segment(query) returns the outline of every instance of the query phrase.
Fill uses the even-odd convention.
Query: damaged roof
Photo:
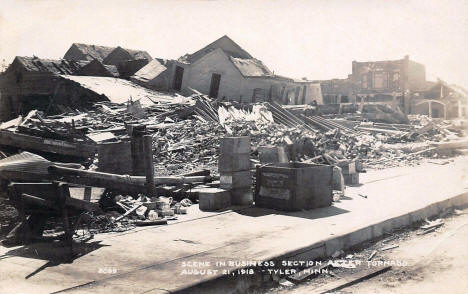
[[[22,65],[25,70],[35,72],[49,72],[57,74],[72,74],[76,71],[80,69],[85,64],[77,62],[68,60],[63,60],[65,59],[59,60],[43,59],[36,57],[25,57],[17,56],[11,65],[16,61]]]
[[[117,68],[117,66],[113,65],[107,65],[103,64],[103,65],[109,73],[113,75],[115,77],[119,77],[119,72]]]
[[[135,60],[143,59],[152,60],[152,58],[150,54],[146,51],[142,50],[138,50],[128,49],[122,48],[125,50],[131,55],[134,59]]]
[[[160,61],[156,59],[154,59],[151,61],[145,66],[135,73],[132,77],[132,78],[145,82],[151,81],[162,73],[167,70],[167,66],[163,65],[163,60]]]
[[[140,100],[141,105],[151,105],[160,102],[164,103],[171,102],[180,102],[180,98],[148,89],[126,80],[117,78],[107,77],[83,76],[79,76],[63,75],[62,77],[80,84],[83,87],[102,95],[106,96],[112,103],[125,103],[131,99],[134,101]]]
[[[231,56],[230,55],[230,59],[235,66],[239,69],[243,76],[248,77],[268,76],[272,76],[273,74],[261,61],[253,58],[249,59],[236,58]]]
[[[146,51],[129,49],[123,48],[119,46],[119,47],[115,48],[111,53],[109,53],[103,61],[104,64],[110,64],[117,65],[121,62],[128,61],[142,60],[144,59],[148,61],[152,60],[152,57]]]
[[[88,60],[97,59],[101,61],[115,49],[115,47],[111,47],[94,45],[78,43],[73,43],[69,51],[74,47],[80,51],[83,55],[86,55]],[[68,58],[67,58],[68,50],[64,57],[66,59],[70,59]]]

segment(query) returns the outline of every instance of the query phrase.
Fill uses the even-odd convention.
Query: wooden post
[[[143,142],[143,136],[146,131],[146,126],[142,125],[132,125],[131,128],[131,134],[130,132],[131,140],[131,147],[132,167],[133,175],[144,175],[144,167]]]
[[[89,202],[91,201],[92,187],[88,186],[85,186],[84,189],[84,198],[83,198],[84,200]]]
[[[144,135],[143,138],[143,146],[145,173],[146,178],[147,192],[149,197],[156,196],[155,189],[154,168],[153,163],[152,140],[152,136],[150,135]]]

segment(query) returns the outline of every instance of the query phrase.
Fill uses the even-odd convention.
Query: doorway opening
[[[173,88],[174,90],[179,91],[181,90],[183,78],[184,70],[184,68],[179,66],[176,66],[174,75]]]
[[[219,88],[220,84],[221,76],[220,74],[213,73],[211,78],[211,82],[209,94],[209,97],[214,98],[216,99],[218,96]]]

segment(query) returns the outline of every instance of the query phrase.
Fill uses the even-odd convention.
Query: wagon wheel
[[[93,238],[94,235],[92,231],[93,216],[88,214],[89,213],[85,212],[79,215],[74,223],[73,228],[73,238],[78,241],[85,242]]]

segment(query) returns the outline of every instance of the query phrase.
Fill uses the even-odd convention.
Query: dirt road
[[[362,265],[354,269],[333,268],[330,274],[324,274],[305,283],[289,287],[279,287],[268,290],[264,293],[293,293],[297,294],[324,293],[461,293],[468,293],[468,210],[458,211],[443,219],[443,225],[432,232],[421,235],[422,229],[417,228],[400,232],[374,243],[359,251],[344,253],[341,258],[353,260],[362,260]],[[364,272],[382,267],[382,263],[393,266],[389,271],[358,283],[354,285],[330,292],[323,292],[335,285],[339,285],[341,281],[348,281]],[[392,249],[381,251],[384,247],[399,246]],[[368,264],[367,260],[374,251],[376,252]]]

